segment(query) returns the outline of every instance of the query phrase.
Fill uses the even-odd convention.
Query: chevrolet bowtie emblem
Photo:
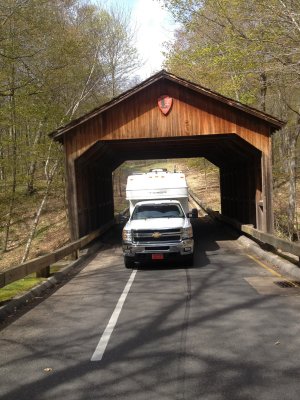
[[[156,239],[161,237],[161,234],[158,232],[154,232],[152,235],[152,237]]]

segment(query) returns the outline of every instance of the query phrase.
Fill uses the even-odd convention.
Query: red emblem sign
[[[158,100],[158,106],[160,110],[161,110],[164,115],[167,115],[172,107],[173,99],[167,95],[162,95],[164,96],[160,96]]]

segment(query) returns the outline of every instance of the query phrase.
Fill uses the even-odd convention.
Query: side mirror
[[[190,218],[198,218],[198,211],[195,207],[191,212],[188,212],[187,216]]]

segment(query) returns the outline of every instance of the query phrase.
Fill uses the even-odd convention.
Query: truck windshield
[[[182,210],[179,206],[173,204],[164,205],[161,204],[157,205],[144,205],[138,206],[134,209],[131,220],[147,219],[154,218],[184,218],[184,214]]]

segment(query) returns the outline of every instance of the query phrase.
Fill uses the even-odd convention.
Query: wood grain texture
[[[97,116],[74,128],[72,132],[65,135],[64,141],[66,148],[67,157],[74,159],[78,157],[99,140],[111,141],[116,140],[161,138],[227,134],[235,134],[265,154],[269,154],[270,150],[269,144],[270,130],[269,126],[266,122],[239,110],[232,108],[228,105],[198,94],[187,88],[182,93],[176,83],[168,82],[168,86],[157,83],[143,91],[139,92],[130,98],[124,103],[120,103]],[[171,112],[166,116],[162,114],[157,105],[157,98],[165,93],[174,98]]]

